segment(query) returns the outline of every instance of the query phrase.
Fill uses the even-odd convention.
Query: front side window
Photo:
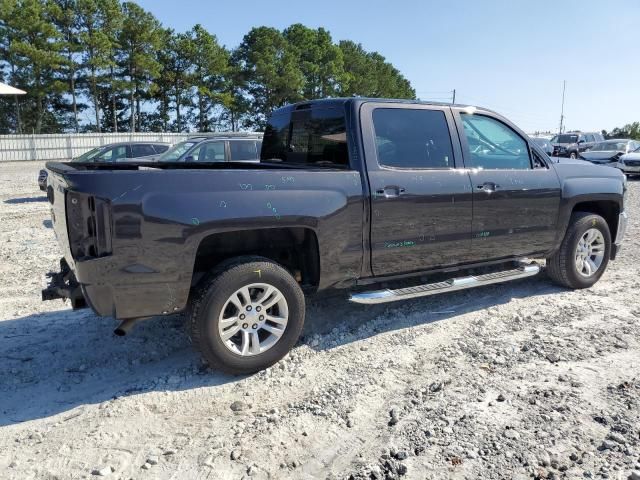
[[[255,160],[259,159],[259,151],[256,141],[248,141],[240,140],[236,141],[232,140],[229,142],[230,148],[230,157],[231,161],[244,161]]]
[[[202,144],[193,150],[185,157],[184,161],[189,162],[225,162],[224,145],[224,141],[219,141],[217,142],[208,142]]]
[[[94,158],[94,162],[114,162],[121,159],[125,159],[127,156],[126,146],[122,145],[120,146],[114,147],[107,150],[98,156]]]
[[[190,141],[189,140],[178,143],[169,149],[163,154],[158,158],[158,161],[172,162],[179,161],[180,157],[191,148],[199,142],[195,141]]]
[[[265,130],[260,157],[262,162],[280,162],[294,165],[337,168],[346,168],[349,164],[344,110],[336,108],[313,108],[277,114],[271,117]]]
[[[474,114],[461,114],[467,146],[467,160],[469,168],[492,169],[531,169],[531,162],[528,144],[522,137],[509,127],[495,119],[486,116]]]
[[[378,108],[373,111],[373,122],[374,126],[378,161],[380,165],[398,168],[421,169],[441,169],[454,168],[454,163],[450,135],[444,112],[437,110],[402,108]]]
[[[93,149],[92,149],[73,159],[72,158],[72,162],[85,162],[94,161],[93,159],[98,156],[105,150],[104,147],[98,147]]]

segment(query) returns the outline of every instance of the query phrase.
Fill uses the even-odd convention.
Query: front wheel
[[[563,286],[576,289],[587,288],[596,283],[604,273],[609,261],[611,249],[611,237],[608,225],[601,216],[586,212],[575,212],[571,217],[569,225],[562,243],[558,251],[551,257],[547,259],[547,273],[555,282]]]
[[[269,367],[285,356],[298,340],[304,323],[305,311],[305,301],[301,288],[289,272],[276,263],[261,257],[241,257],[226,265],[203,282],[193,302],[190,335],[193,344],[210,366],[232,374],[247,374]]]
[[[578,156],[577,152],[571,152],[570,154],[570,158],[573,159],[577,159],[578,157]]]

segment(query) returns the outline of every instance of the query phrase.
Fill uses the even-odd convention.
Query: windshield
[[[599,143],[593,146],[589,151],[626,151],[626,142],[602,142],[604,143]]]
[[[544,138],[533,138],[533,141],[537,144],[541,146],[546,146],[548,143],[550,141]]]
[[[97,147],[86,152],[78,157],[72,159],[72,162],[86,162],[92,159],[98,155],[103,151],[105,147]]]
[[[198,143],[197,141],[188,141],[181,142],[175,145],[159,157],[158,161],[163,162],[161,161],[167,162],[178,161],[182,155],[186,152],[192,147]]]
[[[552,140],[552,143],[576,143],[578,139],[578,135],[568,134],[561,134],[563,135],[559,135],[555,136]]]

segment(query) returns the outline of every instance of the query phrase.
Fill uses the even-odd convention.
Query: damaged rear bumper
[[[81,288],[73,272],[64,258],[60,259],[60,272],[49,272],[46,276],[50,279],[47,288],[42,290],[42,301],[50,300],[61,299],[69,299],[74,310],[87,307],[87,303],[85,299]]]

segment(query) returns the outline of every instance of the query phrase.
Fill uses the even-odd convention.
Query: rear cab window
[[[260,157],[261,162],[278,162],[301,166],[349,169],[349,163],[344,108],[315,106],[314,107],[300,110],[286,111],[272,115],[265,130]]]

